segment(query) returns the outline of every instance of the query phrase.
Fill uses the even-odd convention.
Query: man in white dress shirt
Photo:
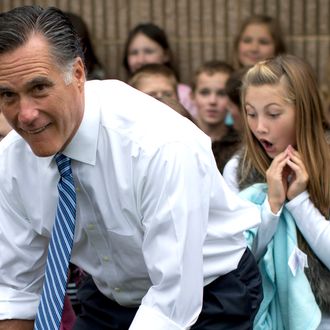
[[[255,206],[239,199],[227,187],[218,171],[213,157],[209,138],[188,120],[156,100],[118,81],[85,81],[85,73],[79,41],[66,17],[57,9],[25,6],[0,15],[0,107],[9,123],[14,129],[0,144],[0,329],[32,329],[43,285],[48,246],[54,222],[58,196],[57,185],[59,173],[53,156],[59,152],[71,159],[77,201],[75,230],[71,261],[90,275],[78,293],[82,306],[82,314],[78,316],[75,329],[169,330],[190,329],[250,329],[262,296],[260,278],[255,261],[247,249],[243,231],[259,224],[259,213]]]

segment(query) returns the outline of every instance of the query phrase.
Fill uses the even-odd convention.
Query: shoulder
[[[15,131],[13,129],[0,143],[0,161],[2,167],[5,163],[6,166],[13,165],[6,169],[7,172],[14,168],[24,168],[26,163],[28,164],[34,161],[40,157],[35,156],[27,142]]]
[[[224,177],[226,173],[226,175],[231,175],[235,174],[235,176],[238,168],[239,162],[239,155],[237,154],[235,154],[226,164],[224,168]]]
[[[37,157],[33,153],[31,149],[24,139],[13,130],[0,142],[0,183],[1,189],[5,189],[5,187],[10,187],[22,179],[26,182],[34,175],[32,174],[40,169],[37,163]]]
[[[8,135],[1,140],[0,147],[0,161],[3,163],[4,160],[9,158],[10,157],[15,157],[19,158],[22,153],[25,153],[27,149],[29,149],[28,145],[27,144],[20,135],[15,132],[17,131],[11,130]]]
[[[239,189],[237,179],[237,172],[239,164],[239,155],[235,154],[226,164],[223,171],[223,176],[229,187],[234,191],[238,193]]]
[[[116,136],[116,139],[122,143],[139,145],[143,149],[148,148],[150,151],[158,149],[162,146],[171,143],[177,143],[189,145],[192,149],[205,148],[210,149],[210,139],[189,120],[181,115],[165,104],[133,88],[122,81],[114,80],[106,80],[102,81],[92,81],[86,83],[86,98],[93,99],[85,102],[100,107],[102,132],[107,135]]]

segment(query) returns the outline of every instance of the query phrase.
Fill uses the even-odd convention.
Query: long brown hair
[[[307,62],[293,55],[282,55],[275,58],[258,63],[248,70],[243,80],[242,91],[242,104],[244,110],[245,106],[244,100],[247,88],[251,86],[272,85],[285,84],[286,95],[285,100],[294,106],[296,110],[296,132],[297,150],[301,155],[305,166],[309,176],[309,181],[307,189],[311,199],[314,204],[325,217],[329,219],[330,201],[330,150],[328,142],[326,138],[326,130],[328,126],[327,119],[313,70]],[[245,136],[246,146],[243,157],[243,163],[241,176],[244,180],[250,170],[254,168],[265,178],[266,172],[270,165],[272,160],[266,153],[258,141],[254,136],[248,126],[247,121],[246,111],[243,111],[244,132]]]

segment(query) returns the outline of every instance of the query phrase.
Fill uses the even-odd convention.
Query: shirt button
[[[80,192],[81,190],[79,186],[78,186],[75,188],[76,192]]]
[[[110,260],[109,256],[103,256],[103,261],[108,262]]]
[[[122,290],[120,288],[116,287],[114,289],[115,292],[120,292]]]
[[[89,230],[93,230],[95,227],[95,225],[91,223],[87,225],[87,229]]]

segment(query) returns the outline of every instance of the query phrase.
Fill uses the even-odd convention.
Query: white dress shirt
[[[235,269],[246,247],[243,231],[260,223],[259,210],[251,203],[241,200],[227,186],[217,169],[211,149],[210,139],[188,120],[158,101],[118,81],[90,81],[85,84],[85,112],[80,128],[63,153],[72,159],[72,167],[77,193],[77,215],[74,242],[71,261],[92,275],[97,286],[103,294],[125,306],[140,306],[130,330],[169,330],[188,329],[196,320],[202,307],[202,288],[219,276]],[[46,256],[58,198],[57,185],[59,174],[53,157],[42,158],[35,156],[22,138],[13,131],[0,144],[0,319],[34,319],[43,282]]]

